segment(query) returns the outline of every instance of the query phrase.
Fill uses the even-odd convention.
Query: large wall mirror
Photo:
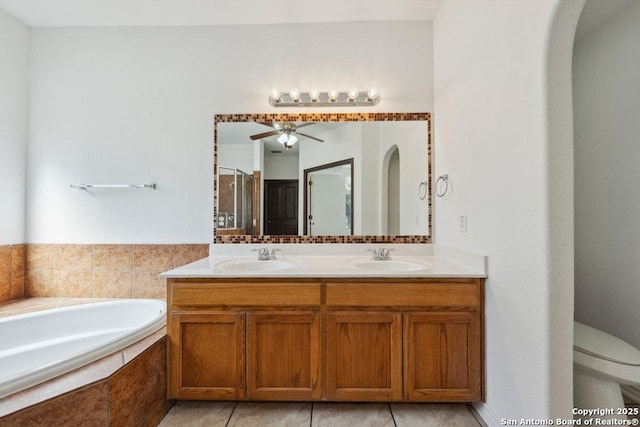
[[[339,114],[240,114],[216,115],[214,119],[214,242],[219,243],[431,243],[431,113],[343,113]]]

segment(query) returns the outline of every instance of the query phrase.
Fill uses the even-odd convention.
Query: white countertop
[[[298,244],[280,245],[218,245],[212,245],[209,257],[163,273],[159,276],[166,278],[201,278],[262,277],[271,278],[318,277],[462,277],[482,278],[486,276],[486,257],[457,250],[430,245],[413,245],[355,244],[343,245],[319,244],[303,245]],[[391,261],[372,261],[366,249],[379,247],[392,248]],[[259,261],[253,250],[262,247],[277,248],[277,260]]]

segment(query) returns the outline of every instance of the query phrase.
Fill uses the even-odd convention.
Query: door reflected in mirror
[[[262,114],[216,115],[215,120],[215,151],[214,233],[216,242],[319,242],[330,241],[431,242],[431,184],[427,197],[420,199],[418,187],[421,182],[431,182],[430,141],[431,130],[429,113],[365,113],[359,114]]]
[[[353,168],[354,158],[318,166],[304,170],[305,196],[305,227],[304,234],[312,236],[340,236],[353,235],[353,205],[354,193],[352,189],[353,179]]]

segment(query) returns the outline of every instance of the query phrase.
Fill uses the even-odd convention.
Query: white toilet
[[[574,407],[582,409],[605,408],[624,408],[620,384],[632,385],[636,386],[640,385],[640,351],[622,340],[604,332],[575,321],[574,326],[574,345],[573,349],[574,371]],[[613,413],[604,415],[597,418],[608,419],[627,419],[626,415]]]

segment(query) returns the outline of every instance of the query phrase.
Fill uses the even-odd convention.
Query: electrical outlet
[[[467,215],[465,214],[460,214],[459,217],[459,231],[462,232],[466,233],[467,231]]]

